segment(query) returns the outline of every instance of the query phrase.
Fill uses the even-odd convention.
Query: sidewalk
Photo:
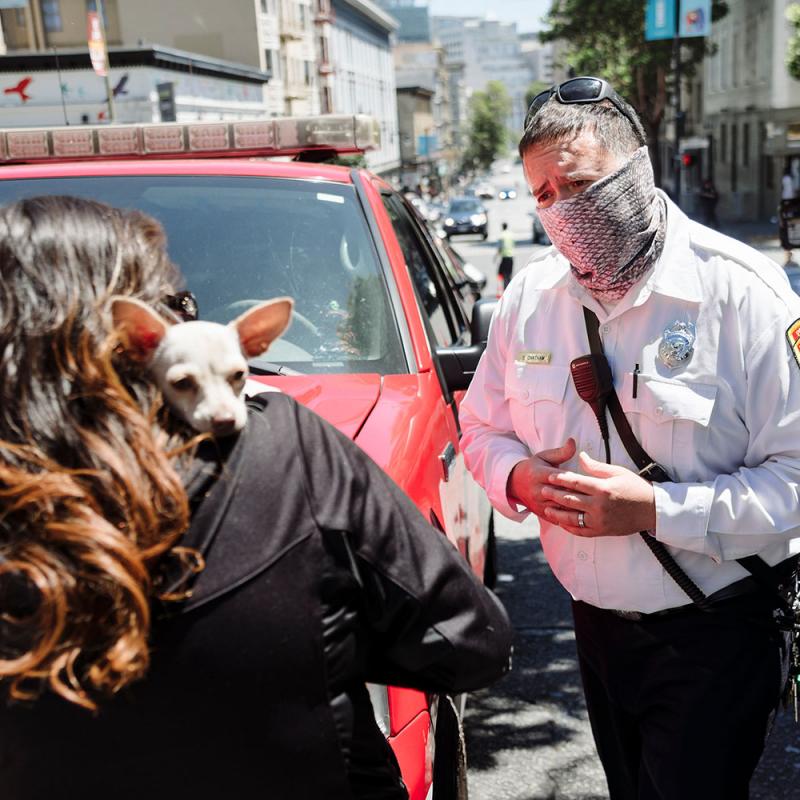
[[[785,252],[780,243],[777,227],[777,223],[763,222],[722,222],[720,231],[747,244],[775,261],[783,267],[785,260]]]

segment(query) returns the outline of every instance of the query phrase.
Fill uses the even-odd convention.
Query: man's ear
[[[280,297],[262,303],[250,309],[229,324],[237,331],[243,353],[249,358],[255,357],[264,353],[273,341],[279,337],[287,328],[290,322],[293,305],[293,299],[286,297]]]
[[[113,321],[126,355],[132,360],[145,363],[151,359],[169,329],[169,324],[159,314],[144,303],[135,299],[121,296],[112,298],[111,307]]]

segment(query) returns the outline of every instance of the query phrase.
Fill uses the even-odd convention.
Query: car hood
[[[271,390],[282,391],[323,417],[351,439],[355,438],[378,400],[381,389],[381,376],[376,374],[336,374],[332,375],[288,376],[249,376],[246,389],[248,395]]]

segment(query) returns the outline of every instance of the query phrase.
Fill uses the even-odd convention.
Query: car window
[[[431,254],[417,230],[409,213],[398,199],[391,195],[383,195],[383,202],[390,218],[396,235],[428,319],[437,344],[443,346],[451,345],[459,338],[447,307],[443,288],[431,260]]]
[[[452,213],[466,213],[478,211],[481,207],[481,203],[467,199],[463,200],[457,200],[450,203],[449,210]]]
[[[287,295],[295,299],[295,313],[288,330],[260,360],[283,364],[305,373],[348,372],[374,372],[388,374],[408,371],[399,334],[376,252],[352,186],[299,180],[228,176],[102,176],[0,181],[0,203],[5,204],[25,196],[46,194],[79,195],[118,206],[139,209],[157,218],[167,231],[169,255],[180,268],[188,288],[197,296],[201,319],[227,323],[257,303],[274,296]],[[259,358],[250,362],[257,369]]]

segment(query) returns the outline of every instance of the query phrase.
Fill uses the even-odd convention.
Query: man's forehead
[[[545,157],[556,157],[560,160],[571,160],[584,155],[598,156],[611,155],[591,129],[585,127],[576,135],[539,143],[532,145],[526,150],[523,161],[535,161]]]
[[[618,155],[608,150],[597,138],[591,130],[583,130],[576,137],[533,145],[526,152],[523,158],[523,169],[529,181],[538,174],[555,170],[565,175],[572,171],[606,172],[615,168],[621,161]]]

